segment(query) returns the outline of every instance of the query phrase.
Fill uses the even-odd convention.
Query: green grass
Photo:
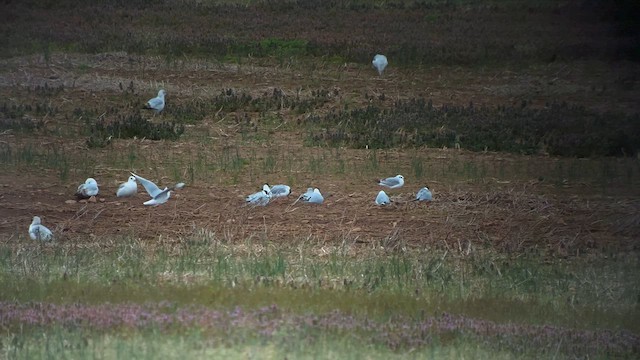
[[[411,359],[420,357],[446,359],[472,358],[477,359],[495,359],[536,358],[514,351],[498,350],[489,348],[479,342],[468,341],[463,343],[455,341],[442,344],[436,343],[426,348],[395,351],[383,346],[377,346],[364,339],[353,336],[340,337],[329,333],[310,333],[280,332],[267,341],[251,333],[239,334],[235,336],[221,336],[213,337],[197,330],[168,334],[151,331],[127,333],[105,333],[82,330],[55,328],[42,332],[31,332],[11,334],[0,336],[1,351],[0,356],[11,359],[53,358],[78,359],[96,358],[109,359],[135,358],[140,359],[180,359],[203,358],[246,359],[280,359],[284,358],[307,359],[329,358],[352,359]]]
[[[308,143],[359,148],[391,148],[408,147],[463,148],[475,151],[496,151],[529,154],[548,154],[562,156],[587,157],[592,156],[633,156],[640,148],[638,114],[630,115],[589,111],[581,107],[555,103],[549,104],[544,108],[532,107],[525,102],[517,106],[458,106],[446,104],[438,108],[424,99],[412,99],[404,101],[399,100],[389,109],[379,108],[373,105],[348,111],[328,114],[315,123],[324,131],[309,131]]]
[[[314,148],[306,150],[297,150],[293,148],[271,148],[261,158],[256,154],[264,152],[261,145],[255,143],[240,147],[225,141],[219,144],[197,146],[186,153],[174,150],[170,143],[158,144],[165,160],[157,170],[175,176],[179,174],[191,182],[209,180],[213,174],[221,184],[237,184],[248,178],[252,183],[264,181],[262,174],[276,174],[284,172],[289,182],[301,184],[308,182],[303,174],[330,174],[343,179],[362,176],[377,177],[390,176],[399,173],[418,181],[426,179],[437,188],[448,188],[462,182],[470,182],[483,186],[494,186],[496,181],[517,183],[533,181],[563,191],[605,195],[636,194],[640,180],[640,166],[635,158],[605,158],[583,159],[502,155],[497,153],[475,155],[467,152],[449,151],[440,153],[436,151],[422,152],[418,150],[410,154],[406,159],[397,157],[393,151],[372,149],[368,150],[330,149]],[[154,158],[154,149],[141,149],[134,141],[118,148],[112,147],[81,152],[70,152],[55,144],[42,147],[36,140],[20,143],[0,143],[0,168],[12,170],[36,167],[55,172],[62,181],[66,181],[79,174],[83,177],[99,166],[128,169],[145,168],[158,165],[149,161]]]
[[[12,246],[4,245],[0,251],[2,301],[38,301],[62,303],[78,301],[82,303],[172,301],[185,305],[194,303],[210,306],[232,307],[237,305],[252,308],[275,304],[296,312],[310,311],[320,313],[336,310],[384,319],[396,315],[412,316],[426,310],[430,312],[445,311],[496,321],[512,321],[539,324],[552,324],[583,328],[623,328],[638,331],[637,290],[640,285],[635,275],[640,268],[637,257],[621,254],[608,259],[587,257],[548,263],[534,255],[514,259],[481,251],[458,255],[440,251],[417,251],[393,253],[360,248],[358,257],[349,254],[354,250],[349,243],[335,248],[326,257],[318,258],[314,247],[303,242],[285,246],[272,245],[265,247],[249,243],[236,246],[221,243],[207,235],[198,235],[177,248],[158,247],[153,249],[141,242],[122,238],[113,249],[77,248],[71,245],[55,244],[50,248],[31,243],[21,244],[17,252]]]
[[[295,240],[285,245],[254,243],[230,244],[216,240],[215,235],[202,231],[174,247],[166,244],[150,245],[127,237],[105,242],[102,248],[64,243],[44,246],[24,240],[0,246],[0,301],[38,307],[39,303],[70,307],[63,314],[81,307],[101,313],[100,307],[139,304],[167,304],[167,311],[194,311],[199,306],[230,314],[240,309],[247,314],[276,306],[276,310],[233,322],[233,314],[222,330],[216,323],[199,326],[159,328],[152,325],[139,328],[95,328],[82,321],[46,325],[10,324],[0,334],[3,354],[10,358],[55,357],[82,358],[92,357],[119,358],[124,351],[139,358],[198,357],[212,355],[242,357],[254,352],[258,358],[290,356],[297,358],[336,356],[342,358],[466,357],[481,358],[535,358],[543,354],[560,358],[571,355],[581,338],[561,339],[553,335],[532,348],[517,329],[531,327],[529,331],[568,331],[606,334],[610,331],[639,333],[640,315],[637,306],[638,273],[640,266],[636,255],[620,254],[609,258],[588,256],[553,261],[531,254],[513,258],[480,251],[458,253],[438,250],[384,251],[379,246],[358,249],[356,256],[351,242],[335,247],[325,256],[319,258],[317,245]],[[461,316],[479,324],[489,321],[488,333],[465,325],[457,330],[430,329],[431,335],[403,331],[405,326],[415,326],[429,318],[438,319],[444,313]],[[581,353],[594,358],[606,357],[608,353],[581,349]],[[633,349],[617,350],[619,356],[633,357]],[[354,320],[359,325],[351,331],[348,327]],[[409,346],[416,339],[421,345]]]

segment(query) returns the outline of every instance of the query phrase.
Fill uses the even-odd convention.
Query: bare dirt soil
[[[241,178],[233,183],[227,173],[216,171],[210,179],[200,179],[173,193],[170,202],[158,207],[143,207],[142,203],[148,199],[141,185],[137,196],[126,199],[115,198],[118,183],[126,180],[130,169],[164,186],[172,183],[167,173],[171,165],[164,154],[171,153],[172,162],[181,154],[194,157],[198,152],[220,152],[223,146],[239,145],[242,150],[282,151],[312,155],[315,149],[303,146],[304,129],[273,132],[268,143],[251,145],[247,150],[233,126],[210,115],[202,123],[188,128],[187,133],[177,142],[120,139],[104,149],[87,149],[84,137],[57,135],[53,132],[22,133],[9,130],[0,133],[0,142],[15,150],[23,144],[35,144],[36,149],[47,149],[53,145],[64,150],[77,162],[71,164],[70,176],[63,181],[56,170],[40,165],[3,163],[0,174],[0,241],[27,241],[27,229],[33,215],[42,216],[43,223],[56,231],[59,241],[79,244],[101,241],[106,247],[126,235],[149,241],[186,242],[191,236],[207,231],[226,241],[291,241],[293,238],[320,242],[354,241],[364,246],[473,247],[494,246],[504,252],[518,252],[529,248],[561,255],[573,255],[582,251],[614,247],[615,249],[637,249],[637,239],[640,236],[640,200],[637,195],[604,196],[589,192],[585,185],[579,191],[558,191],[557,187],[535,178],[502,182],[489,179],[479,183],[464,179],[451,183],[444,176],[428,174],[419,182],[411,178],[410,150],[389,151],[380,159],[380,177],[396,175],[387,169],[401,169],[407,178],[406,187],[387,192],[396,201],[390,207],[378,207],[372,202],[380,189],[373,177],[348,168],[343,175],[327,170],[318,175],[298,166],[292,173],[278,172]],[[287,94],[304,93],[316,88],[335,89],[337,96],[322,111],[343,107],[345,104],[366,104],[366,94],[385,94],[388,101],[417,97],[432,99],[434,104],[505,104],[525,100],[541,105],[549,101],[564,100],[598,110],[637,111],[638,91],[623,89],[615,84],[621,76],[638,76],[637,65],[619,64],[615,73],[607,72],[604,64],[552,64],[545,68],[474,70],[460,68],[395,69],[391,66],[382,78],[373,69],[355,64],[322,64],[317,71],[305,70],[307,65],[269,66],[264,64],[229,65],[192,60],[167,65],[160,59],[119,54],[88,55],[53,55],[47,64],[38,56],[3,61],[0,63],[0,93],[6,103],[26,101],[36,95],[25,90],[46,84],[50,87],[64,85],[64,90],[49,100],[59,106],[58,115],[41,117],[47,129],[81,128],[81,122],[75,122],[65,115],[82,106],[107,109],[119,105],[111,99],[133,82],[141,104],[161,87],[168,89],[167,106],[216,95],[221,89],[236,88],[257,95],[280,87]],[[295,179],[294,193],[287,199],[275,200],[266,207],[251,208],[244,205],[244,196],[259,190],[263,178],[273,184]],[[147,169],[111,168],[100,160],[116,155],[126,156],[128,149],[137,148],[146,160]],[[472,162],[474,159],[509,158],[506,154],[474,154],[453,149],[419,149],[421,156],[430,159],[460,156]],[[77,185],[87,177],[94,176],[102,188],[95,202],[71,201]],[[318,187],[327,195],[324,205],[292,204],[298,195],[310,186]],[[434,191],[434,202],[416,203],[411,201],[416,191],[426,183]],[[342,157],[348,165],[363,162],[366,156],[363,149],[343,149]],[[92,174],[82,174],[82,153],[97,159]],[[211,147],[188,140],[204,130],[215,140]],[[307,115],[298,115],[285,111],[280,114],[288,122],[295,123]]]

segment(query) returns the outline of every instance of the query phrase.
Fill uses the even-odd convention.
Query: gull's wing
[[[135,177],[134,176],[130,176],[126,182],[120,184],[117,191],[116,192],[116,196],[119,197],[127,197],[135,195],[137,192],[137,182]]]
[[[420,201],[432,200],[432,196],[430,192],[427,188],[424,187],[420,189],[416,196],[416,199]]]
[[[254,193],[247,196],[245,199],[246,202],[252,203],[258,199],[263,193],[264,195],[264,191],[261,191]]]
[[[118,188],[118,192],[119,191],[126,187],[129,183],[130,182],[123,182],[125,183],[121,183]]]
[[[258,192],[257,192],[246,197],[246,199],[245,199],[247,203],[256,206],[265,206],[269,203],[270,199],[270,197],[269,193],[265,190],[262,191]]]
[[[157,185],[150,181],[133,173],[131,173],[143,186],[148,193],[152,198],[156,198],[163,190],[159,189]]]
[[[149,107],[153,109],[158,109],[163,105],[164,101],[164,100],[158,97],[157,97],[150,99],[147,103]]]
[[[305,202],[309,200],[309,197],[314,193],[313,188],[308,188],[306,192],[301,194],[293,204],[294,205],[299,201],[301,200]]]
[[[380,191],[377,196],[375,200],[375,203],[379,205],[384,205],[388,203],[389,203],[389,199],[385,192],[384,191]]]
[[[288,196],[290,193],[290,187],[286,185],[276,185],[271,188],[271,192],[274,197],[284,196]]]
[[[400,182],[400,180],[398,178],[394,177],[390,177],[385,179],[380,180],[380,183],[378,184],[390,187],[398,185]]]
[[[307,196],[303,201],[310,203],[318,204],[322,204],[324,200],[324,198],[318,189],[314,189],[314,191]]]
[[[39,225],[32,225],[29,230],[30,236],[33,240],[47,241],[51,240],[53,236],[52,232],[46,227],[42,225],[38,224]]]

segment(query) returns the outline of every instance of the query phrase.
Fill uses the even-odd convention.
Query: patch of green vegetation
[[[64,149],[56,145],[43,147],[41,144],[35,145],[28,143],[19,146],[6,143],[0,141],[0,165],[4,165],[8,167],[14,168],[18,166],[32,166],[37,165],[38,167],[55,170],[58,174],[61,180],[65,180],[68,178],[70,169],[71,159]],[[85,163],[91,163],[91,160],[85,159]]]
[[[262,1],[241,3],[187,1],[153,4],[112,0],[95,3],[70,4],[66,2],[13,2],[4,10],[7,15],[0,44],[2,56],[9,57],[27,53],[40,54],[47,64],[56,51],[93,53],[116,51],[161,55],[171,64],[183,57],[212,57],[242,61],[242,57],[276,57],[280,59],[314,56],[363,63],[369,63],[373,49],[383,49],[395,65],[436,64],[463,64],[467,65],[544,62],[584,59],[638,59],[636,35],[632,30],[634,7],[624,2],[607,3],[595,1],[581,7],[571,3],[513,1],[503,2],[465,1],[287,1]],[[363,24],[368,24],[384,37],[362,36]],[[128,13],[139,13],[143,16],[123,17],[107,10],[116,7]],[[573,30],[577,28],[590,28],[588,36]],[[38,26],[39,21],[55,24],[53,28]],[[93,17],[95,13],[103,14],[100,20]],[[74,21],[74,27],[61,26]],[[215,24],[215,31],[211,31],[210,24]]]
[[[179,124],[194,124],[200,122],[208,115],[215,112],[214,104],[199,100],[194,100],[184,104],[174,104],[165,108],[162,116],[167,116],[173,119],[173,121]]]
[[[437,108],[423,99],[412,99],[407,101],[397,101],[393,108],[385,110],[371,105],[365,108],[328,114],[316,122],[316,126],[329,128],[325,131],[309,130],[307,142],[311,144],[339,146],[349,146],[357,148],[428,147],[464,148],[475,151],[502,151],[529,154],[547,153],[553,155],[583,157],[596,156],[632,156],[640,150],[640,115],[629,115],[593,112],[582,107],[553,103],[542,109],[530,107],[527,103],[516,106],[483,107],[446,105]]]
[[[458,359],[463,358],[488,359],[537,358],[518,351],[496,349],[471,339],[443,338],[424,348],[396,349],[372,343],[366,334],[355,334],[346,331],[306,329],[281,329],[272,333],[250,329],[226,329],[231,333],[207,332],[195,329],[178,332],[162,332],[157,330],[133,331],[122,333],[95,331],[69,327],[52,327],[38,331],[28,331],[0,335],[0,343],[7,357],[13,359],[52,358],[95,358],[116,359],[125,358],[148,359],[196,359],[209,358],[242,359],[250,358],[267,359],[289,358],[302,359],[334,358],[347,359],[410,359],[419,358]],[[559,359],[565,358],[561,352],[555,356]]]
[[[273,38],[268,38],[260,41],[259,40],[260,56],[292,57],[293,56],[304,56],[308,54],[307,51],[308,41],[299,39],[293,39],[289,40]]]
[[[104,120],[100,119],[90,125],[89,131],[90,135],[87,140],[87,144],[90,148],[103,147],[110,143],[111,139],[116,138],[122,139],[133,138],[144,138],[152,140],[176,140],[183,134],[185,129],[184,125],[173,122],[164,122],[157,124],[151,122],[143,118],[138,111],[136,113],[120,116],[119,119],[108,123]]]
[[[241,170],[246,163],[246,161],[240,154],[240,149],[237,147],[224,147],[218,159],[219,166],[222,170],[226,170],[237,171]]]
[[[359,250],[366,253],[356,258],[350,255],[354,243],[347,242],[332,249],[327,257],[317,258],[317,249],[302,242],[264,247],[248,243],[237,247],[219,241],[214,234],[202,233],[184,241],[177,248],[157,247],[152,251],[141,242],[124,238],[110,251],[60,244],[45,248],[34,243],[19,243],[20,251],[8,244],[0,246],[0,290],[0,301],[39,301],[59,303],[81,302],[86,304],[169,301],[184,305],[193,304],[227,308],[238,306],[256,308],[273,304],[300,313],[313,312],[319,314],[335,310],[381,319],[402,315],[413,316],[421,312],[437,313],[443,311],[499,322],[508,321],[536,324],[552,324],[581,328],[621,328],[638,331],[637,293],[639,262],[634,255],[617,254],[609,258],[576,258],[572,260],[545,262],[536,255],[509,257],[479,250],[457,254],[447,251],[405,251],[387,241],[385,251]]]
[[[0,120],[0,130],[10,130],[26,132],[31,132],[41,128],[45,125],[42,121],[38,121],[31,118],[22,117],[13,119],[9,117],[2,117]],[[0,109],[1,113],[3,109]]]
[[[0,106],[0,130],[11,130],[25,132],[32,132],[44,128],[44,121],[40,119],[35,119],[38,117],[55,116],[58,112],[58,107],[52,106],[50,101],[39,101],[34,103],[14,104],[16,103],[2,103]]]

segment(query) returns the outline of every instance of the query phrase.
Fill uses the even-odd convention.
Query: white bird
[[[290,186],[282,184],[278,184],[280,185],[275,185],[270,189],[272,198],[285,197],[289,195],[291,191],[291,190]]]
[[[386,56],[380,54],[376,54],[378,55],[375,55],[373,60],[372,62],[373,66],[377,69],[380,76],[382,75],[384,71],[388,64],[388,62]]]
[[[432,199],[432,194],[430,190],[426,187],[423,187],[417,192],[415,201],[431,201]]]
[[[156,113],[159,113],[164,109],[165,105],[165,94],[166,94],[165,90],[159,90],[157,97],[151,99],[145,104],[144,109],[148,109],[152,110]]]
[[[85,182],[78,186],[76,193],[76,197],[82,199],[86,199],[98,195],[99,191],[98,185],[95,179],[91,178],[87,178]]]
[[[292,205],[295,205],[298,201],[302,200],[307,199],[313,194],[315,188],[309,187],[306,192],[300,195],[297,199]]]
[[[404,177],[401,175],[397,175],[394,177],[389,177],[385,179],[380,179],[378,182],[379,185],[387,187],[391,189],[401,188],[404,184]]]
[[[137,184],[136,179],[133,175],[128,178],[128,181],[121,184],[120,185],[116,193],[117,197],[129,197],[134,196],[137,192]]]
[[[29,227],[29,235],[32,240],[49,241],[53,239],[53,234],[48,228],[41,224],[41,220],[39,216],[34,216],[32,222]]]
[[[375,200],[375,202],[376,204],[381,206],[383,205],[387,205],[391,202],[388,196],[385,192],[386,191],[380,190]]]
[[[156,206],[167,202],[170,197],[171,191],[175,189],[181,189],[184,187],[184,183],[179,183],[173,186],[169,187],[165,187],[162,191],[156,184],[151,181],[137,175],[133,173],[131,173],[132,176],[143,185],[143,186],[152,199],[145,202],[142,204],[149,206]]]
[[[320,192],[318,188],[314,188],[312,192],[308,192],[304,194],[302,198],[303,202],[305,202],[315,204],[321,204],[324,202],[324,198]]]
[[[269,203],[271,196],[271,190],[268,184],[264,184],[262,190],[258,192],[254,193],[250,195],[245,198],[246,203],[255,206],[265,206]]]

